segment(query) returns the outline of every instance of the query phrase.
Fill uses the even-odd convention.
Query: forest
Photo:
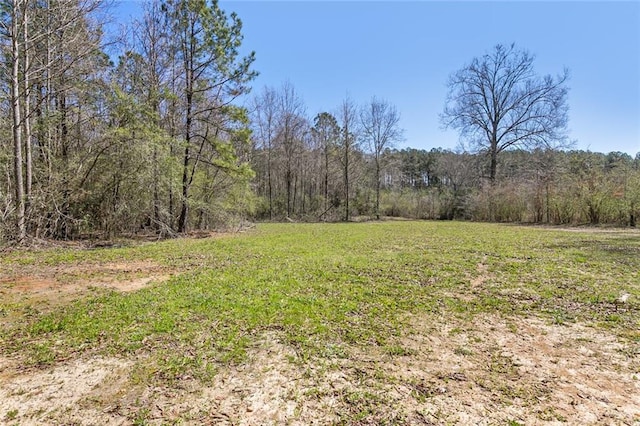
[[[405,142],[400,124],[401,114],[390,101],[374,97],[360,105],[348,97],[332,111],[308,112],[301,95],[290,81],[278,87],[253,88],[255,52],[243,55],[242,20],[234,13],[226,13],[215,1],[189,0],[151,1],[144,6],[144,14],[128,28],[124,41],[113,42],[105,31],[105,9],[99,0],[2,0],[2,28],[3,63],[0,132],[0,241],[20,244],[35,239],[107,238],[144,232],[169,237],[195,230],[237,227],[249,221],[344,221],[394,217],[425,219],[634,226],[640,209],[640,154],[575,151],[567,141],[567,78],[532,75],[532,56],[514,47],[497,46],[492,53],[471,61],[467,67],[452,75],[442,119],[445,125],[457,129],[469,145],[456,151],[437,148],[439,141],[429,141],[432,150],[398,148]],[[489,68],[504,63],[505,80],[489,81],[491,89],[505,93],[504,101],[483,107],[489,118],[464,121],[477,105],[467,89],[487,77]]]

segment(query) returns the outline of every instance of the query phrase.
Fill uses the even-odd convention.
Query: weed
[[[143,407],[139,409],[138,410],[133,419],[132,424],[135,426],[143,426],[148,424],[148,420],[150,416],[150,411],[147,407]]]
[[[5,420],[10,421],[16,419],[18,415],[19,411],[16,409],[11,409],[13,410],[9,410],[5,415]]]
[[[537,413],[538,418],[545,421],[555,421],[566,422],[566,418],[561,414],[556,411],[554,407],[546,407],[545,409],[541,410]]]
[[[388,345],[384,347],[384,352],[389,355],[394,356],[409,356],[414,355],[416,354],[416,350],[398,345]]]
[[[469,356],[473,355],[473,351],[467,348],[463,347],[456,347],[453,352],[457,355],[464,356]]]

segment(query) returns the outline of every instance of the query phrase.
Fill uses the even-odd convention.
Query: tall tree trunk
[[[344,220],[348,222],[350,220],[349,201],[350,196],[349,191],[349,161],[350,147],[349,136],[348,123],[345,127],[344,156],[344,173],[345,195],[345,216]]]
[[[193,108],[194,82],[194,49],[195,37],[193,23],[191,23],[183,43],[185,82],[186,107],[185,122],[185,146],[183,162],[182,191],[181,211],[178,223],[178,232],[182,233],[187,231],[188,215],[188,201],[190,182],[189,175],[190,151],[190,147],[192,135]],[[192,174],[196,171],[193,169]]]
[[[161,225],[160,204],[161,204],[159,192],[160,170],[159,172],[160,167],[158,163],[158,146],[154,143],[152,155],[153,167],[153,222],[152,228],[157,231],[161,229],[160,223]],[[154,116],[154,127],[159,130],[160,126],[160,108],[157,100],[152,101],[152,108]],[[159,87],[159,83],[157,83]]]
[[[12,45],[11,52],[12,66],[11,89],[12,121],[12,132],[14,147],[14,165],[16,216],[17,233],[16,235],[18,243],[22,243],[26,237],[25,214],[25,197],[23,179],[22,131],[22,122],[21,118],[19,68],[20,63],[19,38],[19,22],[18,18],[20,11],[20,5],[18,0],[13,0],[12,32],[11,30]]]
[[[298,189],[298,175],[296,174],[293,178],[293,186],[292,205],[292,214],[295,214],[296,210],[297,193]]]
[[[153,168],[153,186],[152,190],[153,200],[153,221],[152,228],[156,230],[156,231],[160,229],[160,212],[159,205],[160,203],[158,185],[159,176],[158,163],[158,151],[156,146],[154,146],[152,154]]]
[[[305,187],[307,183],[305,173],[301,166],[300,162],[299,161],[298,166],[300,178],[300,193],[301,205],[299,213],[303,215],[307,214],[306,213],[306,200],[307,194],[305,190],[306,188]]]
[[[182,195],[181,210],[178,222],[178,232],[186,232],[187,228],[188,206],[189,184],[189,170],[190,140],[190,130],[186,130],[185,147],[183,161],[182,190]],[[191,120],[188,113],[186,128],[189,129]]]
[[[269,208],[269,219],[273,221],[273,193],[272,182],[271,149],[271,141],[269,141],[268,148],[267,166],[268,182],[268,186]]]
[[[349,192],[349,153],[348,146],[346,143],[345,154],[344,180],[345,182],[345,221],[350,221],[349,200],[350,195]]]
[[[171,166],[169,169],[169,188],[168,201],[169,219],[170,223],[169,225],[172,230],[174,230],[175,219],[174,182],[173,169]],[[175,125],[176,103],[175,98],[171,104],[172,106],[170,111],[171,117],[170,137],[171,141],[169,148],[169,156],[173,162],[175,152],[174,151],[174,146],[173,142],[177,134]],[[176,89],[173,89],[174,94]]]
[[[488,221],[494,222],[496,218],[495,217],[495,202],[494,198],[497,168],[497,158],[498,150],[496,137],[495,132],[491,143],[490,154],[490,178],[488,216]]]
[[[497,168],[497,155],[498,153],[497,142],[494,137],[494,139],[491,144],[490,153],[490,183],[492,186],[495,184]]]
[[[291,168],[289,162],[289,158],[287,161],[287,168],[285,176],[286,183],[287,201],[287,217],[291,217],[291,189],[292,183],[291,181],[292,177]]]
[[[32,144],[31,121],[31,86],[29,74],[30,74],[30,57],[28,12],[26,2],[25,3],[23,30],[23,41],[24,51],[23,55],[24,105],[24,136],[26,169],[25,205],[26,216],[29,217],[31,205],[33,173],[32,164]]]
[[[68,140],[67,109],[65,91],[61,91],[58,95],[58,104],[57,108],[60,115],[59,128],[59,133],[61,149],[61,155],[63,168],[62,173],[62,192],[61,223],[57,232],[59,238],[66,240],[69,236],[70,199],[71,190],[70,189],[70,166]],[[62,87],[64,87],[64,82],[61,83]]]
[[[46,47],[45,87],[44,88],[45,92],[43,98],[43,107],[45,120],[49,118],[52,106],[52,56],[51,37],[49,36],[51,33],[51,21],[52,19],[50,11],[51,7],[50,0],[47,0],[47,36],[45,41]],[[50,184],[53,180],[53,126],[49,125],[46,125],[46,133],[45,137],[46,141],[45,145],[47,170],[47,183]]]
[[[546,204],[546,222],[550,224],[550,185],[549,180],[550,179],[546,178],[545,186]]]
[[[376,162],[376,219],[379,220],[380,218],[380,186],[381,188],[380,179],[380,161],[378,153],[376,153],[375,164]]]
[[[325,152],[325,162],[324,185],[324,212],[328,211],[328,201],[329,203],[328,197],[329,193],[328,189],[329,171],[328,173],[329,161],[329,156],[328,147],[325,147],[324,154]]]

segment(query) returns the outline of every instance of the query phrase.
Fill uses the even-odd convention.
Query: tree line
[[[143,15],[128,28],[123,42],[107,47],[104,8],[100,0],[0,0],[0,45],[2,49],[0,145],[0,240],[20,243],[35,238],[66,239],[148,232],[170,236],[196,229],[209,229],[250,220],[294,220],[327,221],[394,216],[435,219],[460,219],[557,223],[607,223],[635,225],[639,205],[638,156],[566,151],[567,87],[568,73],[539,77],[533,71],[533,56],[513,46],[498,46],[451,75],[442,122],[470,142],[467,151],[396,149],[403,138],[399,112],[391,102],[374,97],[360,105],[348,98],[331,110],[309,114],[301,96],[290,82],[250,93],[255,53],[241,54],[243,24],[237,15],[223,11],[215,0],[153,0],[145,4]]]
[[[254,183],[259,202],[252,217],[259,220],[349,220],[372,219],[379,216],[437,220],[467,220],[569,225],[587,224],[600,225],[635,226],[640,208],[640,152],[634,157],[622,152],[598,153],[580,150],[536,149],[511,149],[499,153],[496,168],[492,171],[491,151],[483,150],[473,153],[464,150],[395,148],[393,142],[383,146],[367,141],[365,126],[354,120],[351,129],[356,134],[361,131],[360,141],[349,146],[349,164],[344,160],[346,145],[340,119],[324,111],[311,120],[302,120],[297,150],[288,150],[277,125],[271,133],[255,131],[252,163],[256,172]],[[371,104],[365,104],[360,110],[365,120]],[[260,134],[272,134],[272,139],[259,139]],[[278,114],[273,114],[271,123],[278,123]],[[265,93],[278,94],[271,89],[265,89]],[[339,113],[345,110],[343,106],[335,110]]]

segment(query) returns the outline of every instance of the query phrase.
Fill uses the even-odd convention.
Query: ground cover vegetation
[[[152,1],[145,5],[143,15],[128,28],[124,43],[110,40],[104,30],[107,12],[100,0],[63,1],[6,0],[2,2],[1,35],[3,73],[0,77],[2,119],[0,123],[0,240],[12,243],[51,238],[62,240],[89,237],[105,238],[144,231],[167,237],[192,230],[239,226],[245,220],[281,220],[330,221],[387,216],[571,224],[577,223],[635,225],[640,203],[640,158],[617,152],[605,154],[567,150],[568,71],[556,76],[536,75],[533,55],[519,47],[498,45],[452,74],[442,116],[443,125],[461,131],[467,151],[396,149],[403,138],[399,112],[390,101],[374,97],[360,105],[348,98],[331,111],[309,112],[292,83],[250,91],[256,72],[252,67],[255,55],[242,45],[242,23],[238,15],[223,12],[215,1],[193,0]]]
[[[640,286],[640,240],[635,230],[570,230],[463,222],[382,221],[344,224],[262,224],[246,233],[197,239],[177,239],[112,248],[72,248],[6,252],[1,255],[0,415],[8,424],[67,423],[167,424],[185,422],[237,424],[443,424],[487,421],[502,425],[565,421],[583,424],[632,424],[640,419]]]

